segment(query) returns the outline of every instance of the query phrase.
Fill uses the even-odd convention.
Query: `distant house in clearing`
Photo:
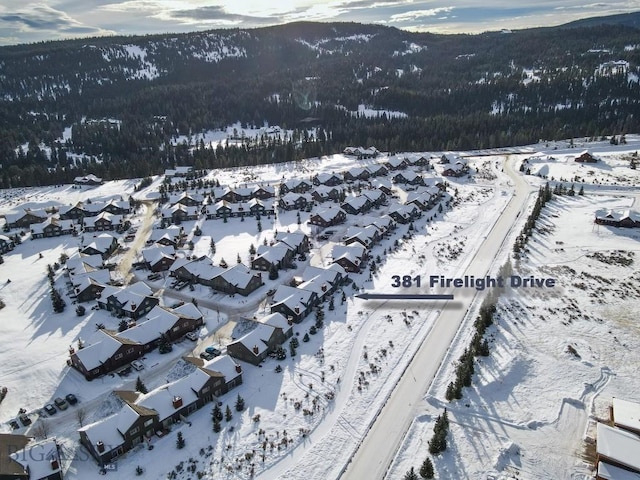
[[[575,161],[581,163],[597,163],[598,160],[590,153],[586,150],[582,152],[577,156],[576,155]]]
[[[55,438],[50,438],[38,442],[29,436],[9,434],[0,434],[0,480],[62,480],[63,477],[59,446]]]
[[[189,175],[193,170],[193,166],[178,166],[173,169],[166,169],[165,172],[165,176],[168,177],[185,177]]]
[[[603,225],[607,225],[616,227],[639,228],[640,226],[640,214],[629,209],[623,210],[600,209],[596,211],[595,218],[595,223]]]
[[[96,176],[92,174],[89,174],[85,176],[74,177],[74,184],[78,185],[87,186],[91,186],[100,185],[104,183],[102,178]]]

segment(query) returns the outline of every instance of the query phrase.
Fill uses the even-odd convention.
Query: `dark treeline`
[[[173,165],[192,164],[201,169],[281,162],[342,151],[345,146],[374,146],[383,151],[422,150],[431,151],[502,147],[576,136],[598,137],[638,131],[639,99],[640,31],[630,27],[549,28],[477,35],[433,35],[371,25],[301,23],[251,30],[224,30],[189,34],[99,38],[33,44],[0,48],[0,188],[68,182],[76,176],[90,172],[108,179],[153,175]],[[174,142],[177,136],[224,128],[238,121],[244,127],[279,125],[283,134],[246,139],[240,146],[222,144],[213,150],[201,142],[194,147]],[[402,112],[406,118],[364,117],[355,113],[361,103],[373,108]],[[72,133],[61,140],[67,127]]]

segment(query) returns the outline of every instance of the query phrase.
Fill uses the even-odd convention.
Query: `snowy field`
[[[640,306],[640,274],[638,263],[640,232],[593,224],[593,212],[599,208],[623,209],[638,205],[637,190],[629,190],[627,196],[606,194],[555,198],[543,211],[537,231],[528,244],[528,253],[514,266],[517,274],[557,278],[559,288],[554,293],[507,291],[498,304],[498,321],[488,332],[491,348],[490,357],[479,357],[472,387],[464,389],[463,399],[451,402],[445,400],[445,389],[454,376],[454,363],[468,344],[471,334],[461,336],[449,355],[449,360],[428,392],[387,478],[401,478],[412,466],[417,470],[428,455],[427,443],[432,438],[435,419],[447,407],[451,424],[447,450],[433,459],[438,478],[481,478],[504,479],[565,478],[584,479],[593,478],[593,445],[596,418],[608,418],[608,408],[613,397],[640,401],[640,383],[635,375],[636,365],[629,360],[640,345],[640,331],[634,319]]]
[[[562,197],[551,202],[541,218],[546,232],[533,235],[527,255],[515,267],[524,273],[557,277],[563,296],[508,295],[499,304],[500,320],[492,329],[491,356],[484,359],[463,399],[450,404],[444,401],[444,391],[453,374],[453,363],[469,340],[463,332],[458,337],[389,471],[388,478],[400,478],[410,466],[420,467],[435,418],[445,405],[451,413],[450,449],[434,460],[439,478],[571,478],[566,472],[590,473],[584,458],[583,441],[590,417],[604,414],[611,395],[640,399],[640,381],[635,386],[628,356],[640,341],[631,320],[639,305],[637,258],[631,266],[608,265],[590,255],[615,250],[638,251],[638,233],[593,226],[593,212],[598,208],[624,208],[633,203],[624,190],[614,194],[601,187],[598,196],[589,191],[584,197]],[[247,410],[235,414],[218,435],[212,431],[211,405],[196,412],[164,438],[153,438],[154,450],[139,447],[117,459],[111,478],[132,478],[139,464],[146,470],[143,478],[208,478],[337,478],[423,338],[428,335],[438,312],[427,305],[383,303],[370,310],[352,296],[359,291],[348,286],[344,304],[336,293],[334,311],[325,310],[324,327],[307,342],[301,340],[315,321],[312,314],[293,328],[300,341],[296,357],[280,362],[270,358],[259,367],[243,363],[243,384],[219,399],[232,407],[238,393],[246,400]],[[120,404],[111,391],[134,388],[135,377],[106,376],[90,382],[66,365],[68,348],[80,338],[89,341],[99,322],[116,329],[118,319],[98,309],[78,318],[68,297],[64,314],[52,313],[45,267],[78,245],[79,237],[25,240],[0,264],[0,297],[8,304],[1,312],[0,383],[10,391],[0,406],[0,431],[11,431],[7,423],[24,407],[35,423],[17,432],[35,434],[39,410],[56,397],[75,392],[79,405],[46,419],[50,432],[64,443],[66,479],[100,478],[96,463],[78,443],[78,409],[85,411],[85,424],[117,411]],[[468,179],[451,179],[452,207],[439,214],[435,208],[416,221],[412,238],[402,239],[408,228],[400,224],[394,235],[372,248],[372,258],[381,257],[378,272],[370,278],[368,271],[352,277],[358,289],[392,294],[391,276],[424,274],[435,267],[439,274],[455,277],[471,262],[479,240],[490,230],[513,193],[512,182],[500,167],[506,160],[516,164],[538,152],[556,156],[559,149],[541,144],[513,151],[465,152],[475,173]],[[266,311],[265,292],[301,273],[306,266],[326,263],[326,245],[313,239],[310,257],[247,297],[234,298],[199,287],[176,294],[165,290],[164,305],[197,297],[207,322],[197,343],[182,341],[166,356],[153,351],[142,359],[146,369],[139,373],[150,389],[186,373],[182,356],[216,341],[224,345],[245,328],[239,317],[262,316]],[[211,238],[217,243],[214,261],[249,261],[249,247],[272,239],[276,231],[299,230],[312,234],[306,223],[310,213],[291,211],[263,221],[260,233],[254,219],[200,220],[183,223],[196,255],[208,254]],[[208,175],[224,185],[243,187],[311,176],[381,162],[381,158],[361,161],[341,154],[302,162],[215,171]],[[80,189],[67,186],[19,189],[0,192],[0,213],[101,200],[133,194],[135,179]],[[638,139],[629,135],[627,145],[590,144],[588,148],[614,170],[630,172],[623,158],[638,148]],[[347,223],[336,228],[335,239],[362,218],[349,215]],[[178,430],[184,434],[186,449],[178,451],[174,443]],[[151,282],[152,287],[168,289],[168,279]],[[152,193],[162,181],[159,177],[141,195]],[[390,209],[384,206],[369,215],[378,218]],[[525,177],[537,186],[544,180],[533,176]],[[200,238],[192,235],[197,224],[203,230]],[[571,344],[581,358],[565,352]],[[432,153],[409,153],[401,156],[428,156]],[[62,288],[65,281],[58,274],[57,287]],[[557,179],[572,172],[557,171]],[[141,222],[141,212],[132,221]]]

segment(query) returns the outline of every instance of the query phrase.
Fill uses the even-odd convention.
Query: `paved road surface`
[[[432,330],[418,350],[387,402],[383,407],[340,478],[358,480],[365,479],[383,479],[416,413],[415,406],[419,404],[435,376],[469,308],[476,297],[472,295],[462,295],[455,298],[455,307],[449,302],[443,309]],[[473,275],[477,278],[487,275],[492,264],[512,226],[525,207],[530,196],[534,191],[510,166],[506,166],[505,170],[515,182],[516,193],[480,247],[464,274]]]

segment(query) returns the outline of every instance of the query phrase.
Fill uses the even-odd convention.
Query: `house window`
[[[209,388],[211,387],[207,386],[202,389],[202,393],[205,394],[211,389]]]
[[[154,421],[153,418],[150,419],[144,422],[144,427],[148,427],[152,425]]]
[[[179,326],[176,326],[175,328],[174,326],[172,330],[175,332],[177,332],[179,330]]]
[[[121,353],[119,353],[115,355],[115,360],[118,360],[122,358],[123,356],[123,354]]]
[[[136,427],[134,428],[129,431],[129,435],[133,436],[134,435],[138,433],[140,429],[138,428],[140,427]]]
[[[134,352],[134,348],[130,348],[125,352],[128,354],[130,354]]]

